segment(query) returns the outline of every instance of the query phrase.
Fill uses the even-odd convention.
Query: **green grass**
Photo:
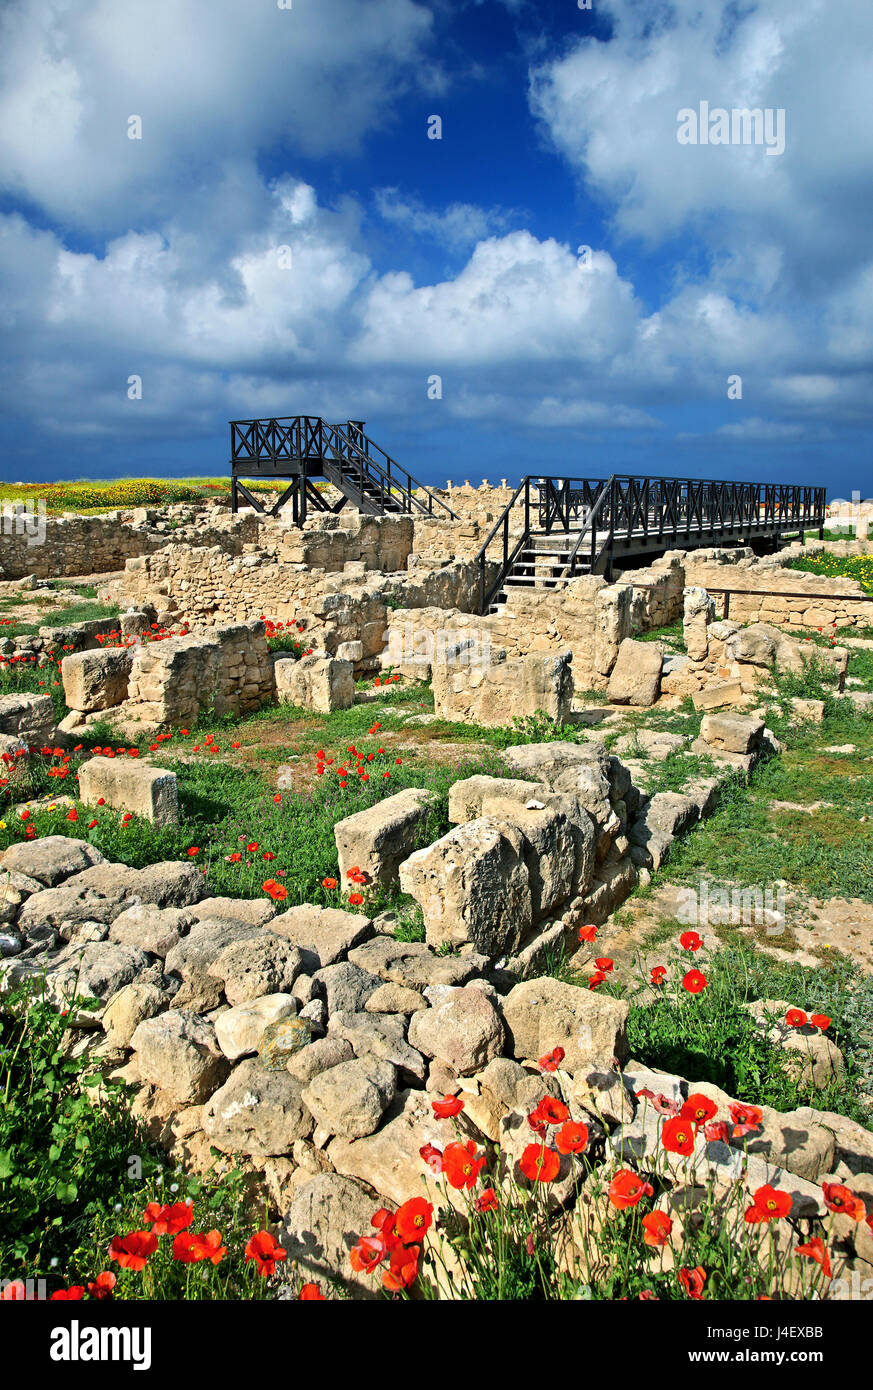
[[[831,553],[799,558],[789,562],[786,568],[828,577],[844,577],[856,580],[864,592],[873,596],[873,554],[848,557],[839,557]],[[858,607],[865,610],[866,606],[859,603]]]
[[[118,1275],[114,1298],[179,1298],[256,1298],[265,1294],[264,1282],[244,1259],[245,1242],[264,1217],[247,1198],[242,1172],[196,1177],[174,1169],[165,1154],[152,1143],[130,1115],[128,1086],[105,1081],[92,1065],[70,1055],[70,1045],[81,1037],[55,1008],[20,991],[4,998],[0,1014],[0,1273],[0,1279],[45,1279],[47,1295],[70,1284],[85,1285],[107,1268]],[[142,1274],[122,1270],[107,1259],[111,1238],[144,1228],[143,1215],[149,1203],[193,1201],[192,1231],[220,1229],[228,1253],[219,1266],[179,1264],[170,1257],[168,1236],[161,1239],[161,1250]]]
[[[378,754],[378,737],[357,741],[362,754],[374,753],[367,783],[350,771],[345,789],[330,770],[319,778],[312,763],[306,791],[282,790],[273,764],[248,769],[228,762],[237,756],[225,735],[215,737],[222,755],[193,754],[196,736],[180,741],[193,749],[191,761],[170,755],[166,747],[157,761],[178,777],[180,825],[158,828],[136,817],[123,825],[120,814],[105,807],[87,810],[78,802],[78,821],[67,820],[67,808],[35,812],[29,822],[39,835],[60,834],[88,840],[110,859],[137,867],[168,860],[192,860],[207,873],[210,890],[219,896],[260,897],[265,880],[275,877],[287,890],[287,906],[308,902],[337,905],[341,891],[324,889],[322,879],[338,875],[333,827],[337,821],[407,787],[426,787],[434,792],[434,803],[420,830],[421,844],[431,843],[448,831],[448,789],[458,778],[485,771],[499,776],[506,770],[491,760],[473,759],[466,765],[428,765],[413,757],[398,758],[394,751]],[[30,797],[76,795],[73,779],[49,779],[48,768],[60,760],[39,760]],[[0,850],[23,838],[24,824],[6,815],[6,829],[0,829]],[[374,890],[367,892],[365,908],[369,911],[396,904],[397,894]],[[335,766],[355,767],[343,741],[325,746],[325,753],[336,758]],[[25,799],[19,785],[13,793],[16,802]],[[233,852],[241,855],[239,862],[227,862]],[[246,848],[257,842],[257,852]],[[3,789],[8,802],[11,788]]]
[[[118,606],[85,599],[79,602],[47,609],[37,622],[15,622],[11,625],[0,628],[0,636],[13,637],[37,634],[42,627],[63,628],[94,620],[118,618]]]
[[[695,997],[678,988],[651,1002],[635,1002],[632,992],[627,1041],[633,1057],[647,1065],[720,1086],[736,1099],[785,1111],[806,1105],[835,1110],[873,1128],[870,1093],[873,1083],[873,977],[858,972],[848,960],[836,955],[819,969],[779,962],[744,943],[727,943],[714,952],[665,951],[663,961],[678,980],[691,967],[703,970],[708,986]],[[846,1079],[835,1078],[823,1091],[801,1081],[778,1048],[767,1042],[741,1005],[766,998],[784,1000],[809,1012],[825,1013],[833,1020],[827,1034],[844,1053]],[[610,992],[628,994],[627,987],[613,985]],[[646,950],[657,943],[649,939]]]
[[[675,622],[643,633],[634,634],[635,640],[648,642],[655,641],[665,641],[677,651],[684,652],[685,648],[683,623],[680,619]]]
[[[228,478],[148,479],[143,477],[111,480],[79,480],[67,482],[23,484],[0,483],[0,496],[11,502],[44,501],[48,516],[59,515],[66,511],[88,514],[138,507],[157,507],[183,502],[196,502],[214,498],[230,501],[230,484]],[[247,484],[250,491],[275,491],[275,483],[252,481]]]

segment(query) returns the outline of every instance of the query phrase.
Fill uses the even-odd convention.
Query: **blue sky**
[[[54,0],[9,0],[0,14],[0,388],[6,480],[226,472],[228,418],[303,413],[366,419],[369,434],[424,481],[516,479],[525,472],[599,476],[615,471],[826,483],[831,496],[869,495],[873,344],[872,129],[873,9],[867,0],[842,0],[838,17],[823,0],[595,0],[591,11],[570,0],[292,0]],[[713,108],[784,111],[785,151],[752,144],[679,144],[677,113],[705,101]],[[428,139],[428,118],[441,117],[442,139]],[[130,377],[142,379],[141,399],[128,399]],[[141,139],[128,139],[131,116],[141,118]]]

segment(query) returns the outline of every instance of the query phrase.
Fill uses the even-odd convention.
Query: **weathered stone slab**
[[[429,810],[435,799],[433,793],[424,789],[408,788],[366,809],[337,822],[333,829],[338,852],[341,883],[346,884],[348,871],[356,866],[367,874],[369,883],[390,886],[397,882],[399,865],[414,852],[426,822]]]
[[[83,763],[79,773],[79,789],[82,800],[89,805],[94,805],[102,798],[110,808],[133,813],[146,819],[159,828],[177,824],[179,819],[176,773],[146,763],[95,756]]]

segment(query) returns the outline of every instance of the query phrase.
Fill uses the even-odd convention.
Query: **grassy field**
[[[844,577],[856,580],[865,593],[873,595],[873,555],[842,557],[830,554],[806,557],[790,561],[787,568],[828,577]]]
[[[0,503],[44,501],[48,515],[58,515],[70,511],[85,514],[97,514],[107,511],[147,506],[163,506],[183,502],[201,502],[212,498],[230,502],[230,483],[228,478],[198,478],[164,479],[132,478],[112,480],[82,480],[54,483],[0,483]],[[269,492],[275,490],[275,484],[255,481],[246,484],[252,492]]]

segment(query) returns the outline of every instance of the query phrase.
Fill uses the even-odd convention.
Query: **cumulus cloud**
[[[498,207],[484,208],[474,204],[458,202],[452,203],[442,210],[427,207],[419,197],[404,197],[397,188],[386,188],[375,190],[375,203],[378,214],[384,221],[416,236],[434,240],[453,249],[469,247],[493,233],[505,231],[512,220],[518,220],[518,214]]]
[[[684,229],[697,231],[712,248],[728,251],[735,276],[744,275],[760,289],[779,275],[791,290],[799,283],[827,286],[869,260],[870,168],[873,157],[873,124],[869,119],[869,94],[873,81],[873,11],[866,0],[844,0],[838,15],[820,0],[765,0],[743,8],[728,0],[678,0],[655,8],[626,0],[604,0],[598,10],[613,23],[610,40],[583,39],[531,71],[531,103],[559,150],[611,209],[618,231],[656,243]],[[682,108],[697,108],[703,99],[713,107],[786,111],[786,152],[774,158],[760,145],[680,145],[677,117]]]
[[[366,5],[357,0],[296,0],[292,8],[225,0],[82,0],[10,0],[0,15],[0,162],[5,189],[36,204],[61,222],[106,231],[169,215],[181,192],[195,195],[233,161],[254,161],[259,153],[278,148],[314,157],[355,149],[364,135],[388,119],[394,98],[411,83],[432,81],[439,70],[422,59],[433,27],[429,9],[413,0],[384,0]],[[127,138],[132,115],[142,121],[142,139]]]
[[[836,424],[868,421],[873,367],[873,263],[870,256],[868,175],[873,133],[861,120],[871,75],[873,19],[864,0],[845,0],[839,24],[817,0],[762,0],[753,8],[678,0],[656,12],[627,0],[601,0],[615,27],[611,40],[575,39],[531,74],[531,102],[557,146],[613,215],[617,231],[669,249],[671,274],[652,309],[625,268],[621,250],[596,248],[586,261],[555,237],[534,235],[511,208],[455,200],[442,205],[395,187],[328,198],[331,176],[295,177],[298,160],[344,152],[390,116],[393,94],[416,82],[436,91],[447,77],[430,59],[431,15],[414,0],[295,0],[291,11],[224,0],[12,1],[0,15],[0,164],[22,211],[0,218],[0,320],[5,330],[0,385],[16,417],[89,441],[212,434],[228,417],[304,411],[338,418],[378,416],[426,436],[437,418],[528,431],[531,437],[666,436],[665,413],[692,404],[714,412],[708,438],[719,448],[823,439]],[[704,98],[725,106],[782,105],[788,112],[788,147],[778,158],[754,147],[682,147],[676,141],[676,112]],[[415,241],[450,248],[463,263],[453,273],[377,267],[365,239],[372,203],[383,220]],[[720,427],[729,375],[743,375],[743,412]],[[258,160],[279,148],[290,173],[272,180]],[[703,272],[687,270],[683,250],[704,246]],[[143,117],[143,141],[127,141],[128,115]],[[143,375],[142,401],[127,400],[127,377]],[[438,409],[426,396],[432,374],[443,378]]]

